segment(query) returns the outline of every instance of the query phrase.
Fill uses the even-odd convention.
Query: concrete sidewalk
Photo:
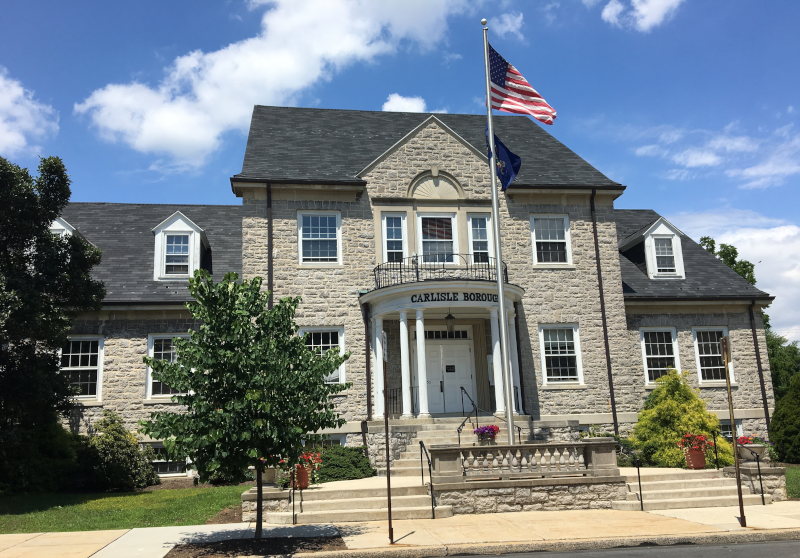
[[[738,508],[708,508],[644,512],[607,510],[543,511],[457,516],[441,519],[394,521],[395,547],[388,546],[387,522],[349,523],[333,525],[264,526],[265,537],[330,536],[340,532],[349,551],[319,553],[320,557],[349,554],[355,557],[402,555],[407,557],[438,556],[459,553],[492,553],[625,546],[647,543],[672,544],[679,542],[738,542],[779,539],[800,539],[800,502],[792,501],[763,506],[747,506],[748,529],[740,528],[738,521]],[[0,558],[161,558],[176,544],[253,537],[254,524],[219,525],[151,528],[114,531],[5,535],[0,535]]]

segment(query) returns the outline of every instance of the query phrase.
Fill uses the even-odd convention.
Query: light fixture
[[[446,325],[448,333],[452,333],[454,329],[455,319],[455,317],[450,313],[450,309],[448,309],[448,314],[445,318]]]

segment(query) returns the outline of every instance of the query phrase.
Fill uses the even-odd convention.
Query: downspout
[[[362,309],[362,313],[364,321],[365,351],[366,388],[367,408],[367,420],[372,421],[372,403],[371,370],[370,345],[370,329],[369,325],[370,321],[370,307],[368,303],[364,303]]]
[[[610,391],[610,401],[615,435],[619,435],[619,426],[617,416],[613,382],[612,370],[605,303],[603,281],[601,269],[601,265],[595,205],[596,188],[593,188],[590,199],[590,203],[596,261],[600,300],[600,305],[602,321],[609,389]]]
[[[766,421],[767,431],[769,431],[770,419],[767,396],[764,379],[761,359],[754,312],[755,300],[753,300],[749,308],[749,314],[755,350],[757,367],[762,395],[762,399]]]
[[[519,302],[514,302],[515,318],[515,333],[516,341],[519,376],[519,382],[520,396],[522,408],[521,410],[522,414],[527,414],[525,407],[525,397],[522,367],[522,355],[520,331],[519,308]]]
[[[271,182],[266,182],[267,208],[268,232],[268,258],[267,281],[267,285],[269,292],[268,308],[271,309],[273,308],[273,256],[273,226],[272,203],[272,199]]]

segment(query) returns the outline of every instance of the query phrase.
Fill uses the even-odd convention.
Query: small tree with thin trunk
[[[145,357],[144,361],[153,369],[153,378],[181,392],[172,399],[185,407],[185,412],[157,412],[141,424],[143,432],[163,441],[169,453],[176,458],[190,458],[203,482],[215,471],[232,474],[254,465],[257,472],[257,516],[256,539],[261,537],[262,515],[262,473],[265,467],[276,467],[282,459],[291,464],[297,463],[304,441],[321,429],[339,427],[345,423],[335,411],[330,396],[348,388],[347,384],[326,384],[325,379],[349,357],[349,353],[341,355],[337,351],[313,352],[307,348],[293,319],[301,298],[285,297],[268,310],[269,293],[260,291],[261,277],[237,283],[238,275],[230,272],[221,282],[214,284],[208,272],[199,269],[188,284],[195,301],[187,304],[193,317],[201,322],[200,330],[191,332],[189,339],[176,339],[177,358],[174,363]]]

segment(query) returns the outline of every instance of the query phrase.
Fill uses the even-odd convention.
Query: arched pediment
[[[435,175],[431,172],[426,172],[413,181],[408,192],[408,197],[416,199],[435,199],[452,200],[464,198],[463,191],[454,179],[439,172]]]

